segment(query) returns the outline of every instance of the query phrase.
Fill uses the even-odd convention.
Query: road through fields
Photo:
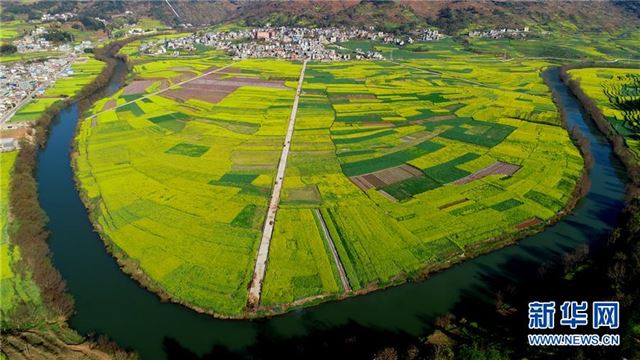
[[[266,269],[266,264],[268,257],[269,247],[275,223],[276,215],[280,201],[280,196],[293,134],[301,89],[308,60],[305,59],[300,75],[286,135],[278,166],[271,198],[263,228],[262,236],[256,260],[253,278],[249,291],[248,303],[249,307],[255,307],[259,306],[262,285]]]

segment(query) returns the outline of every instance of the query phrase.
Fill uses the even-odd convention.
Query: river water
[[[50,242],[54,264],[67,282],[68,290],[76,301],[76,313],[70,320],[71,326],[83,334],[95,333],[107,335],[121,346],[139,353],[143,359],[193,358],[207,354],[228,355],[236,352],[242,355],[270,349],[295,349],[298,344],[312,344],[308,348],[325,349],[328,344],[353,341],[364,343],[364,351],[379,348],[380,341],[395,342],[402,337],[422,336],[431,330],[434,318],[459,306],[464,297],[464,306],[473,306],[489,301],[492,275],[505,275],[505,267],[509,267],[508,277],[514,282],[523,281],[543,263],[559,257],[576,246],[602,240],[615,224],[622,207],[627,179],[622,165],[614,156],[610,145],[590,120],[585,120],[580,105],[558,78],[558,69],[551,69],[545,74],[559,95],[561,105],[566,110],[569,127],[578,126],[589,141],[596,162],[590,171],[591,188],[572,213],[540,234],[524,239],[517,244],[468,261],[441,272],[422,282],[407,284],[336,302],[327,303],[268,319],[254,320],[221,320],[195,312],[176,304],[161,302],[158,297],[143,288],[120,270],[115,261],[106,251],[100,238],[93,230],[84,207],[76,190],[70,160],[70,150],[79,114],[78,104],[69,105],[53,122],[48,143],[38,155],[37,176],[41,204],[49,218]],[[122,85],[115,75],[106,93],[113,93]],[[126,71],[124,64],[119,63],[117,72]]]

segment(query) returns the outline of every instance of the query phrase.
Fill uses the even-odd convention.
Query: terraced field
[[[582,90],[595,101],[605,117],[619,134],[623,136],[628,147],[634,153],[637,162],[640,162],[640,69],[610,68],[587,68],[568,70],[571,78],[578,81]]]
[[[308,63],[260,301],[260,311],[284,311],[292,304],[345,295],[337,264],[342,264],[352,291],[365,291],[420,276],[424,270],[470,251],[486,240],[509,237],[553,218],[567,203],[583,169],[583,160],[563,128],[548,89],[538,75],[546,62],[469,61],[459,56],[444,62],[436,58],[386,62]],[[134,43],[123,49],[136,63],[133,79],[123,90],[95,104],[82,124],[77,139],[76,169],[83,194],[100,231],[129,270],[141,268],[147,278],[140,280],[177,301],[223,316],[247,316],[247,294],[268,203],[302,64],[270,60],[245,60],[237,62],[211,51],[180,58],[153,58],[138,54]],[[322,223],[326,227],[339,256],[334,257]]]

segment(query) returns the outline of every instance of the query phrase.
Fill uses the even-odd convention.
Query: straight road
[[[249,291],[248,306],[253,309],[259,305],[263,280],[266,270],[269,248],[280,200],[281,191],[293,134],[301,89],[308,60],[305,59],[300,75],[287,131],[278,166],[272,194],[263,229],[262,236],[256,260],[253,278]]]
[[[324,235],[327,241],[335,261],[341,280],[343,288],[345,292],[350,292],[352,291],[342,263],[335,247],[335,245],[326,226],[324,219],[319,209],[314,209],[314,210],[317,217],[321,224]]]

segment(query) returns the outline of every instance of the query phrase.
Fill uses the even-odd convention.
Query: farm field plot
[[[134,56],[139,61],[134,68],[135,78],[117,93],[96,103],[89,113],[97,116],[83,121],[77,139],[77,175],[88,204],[94,207],[97,222],[108,240],[132,262],[141,268],[155,286],[179,301],[226,316],[236,316],[243,312],[269,196],[295,92],[288,84],[297,80],[302,64],[273,61],[257,64],[232,63],[214,56],[189,59],[141,59]],[[153,96],[147,95],[215,69],[219,71]],[[175,93],[197,85],[200,98]],[[300,244],[315,249],[318,243]]]
[[[284,188],[282,209],[321,208],[352,288],[356,290],[382,286],[419,274],[425,266],[446,260],[465,251],[467,247],[484,240],[512,235],[529,226],[548,220],[564,207],[580,176],[583,166],[582,158],[563,128],[547,88],[539,77],[539,70],[544,64],[537,62],[523,62],[515,74],[508,72],[511,66],[499,62],[477,65],[454,60],[446,62],[416,60],[395,64],[387,62],[313,63],[308,66]],[[314,218],[299,217],[300,228],[317,229]],[[269,285],[269,273],[282,271],[270,264],[264,284]],[[441,74],[416,71],[416,68],[435,69]],[[288,226],[276,221],[276,233],[280,230]]]
[[[560,123],[560,118],[539,72],[548,64],[541,61],[501,62],[487,58],[473,63],[442,50],[448,61],[432,58],[374,62],[308,63],[306,71],[260,299],[261,310],[278,312],[313,299],[341,297],[345,292],[337,267],[343,266],[351,290],[366,291],[422,275],[425,269],[469,251],[486,240],[516,236],[518,232],[553,218],[567,203],[583,170],[583,160]],[[107,243],[129,264],[142,269],[154,288],[181,302],[223,316],[247,316],[247,287],[251,280],[262,229],[301,68],[301,63],[270,60],[245,60],[234,62],[215,52],[203,52],[179,58],[150,57],[137,53],[135,43],[123,49],[134,61],[133,77],[121,91],[96,103],[82,123],[77,139],[76,173],[86,202]],[[329,237],[339,257],[337,261],[330,250]]]
[[[581,89],[591,98],[595,101],[605,117],[619,134],[623,136],[627,145],[636,157],[636,162],[640,162],[640,69],[610,68],[585,68],[569,70],[570,77],[579,82]]]

